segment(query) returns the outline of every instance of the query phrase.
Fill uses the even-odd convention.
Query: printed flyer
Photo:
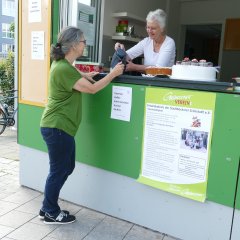
[[[206,198],[207,182],[210,149],[215,103],[216,94],[205,92],[159,88],[147,88],[145,100],[145,112],[142,157],[141,171],[138,181],[151,186],[198,201],[204,202]]]
[[[112,99],[111,118],[114,119],[131,122],[130,121],[131,114],[132,100],[132,88],[129,87],[113,86],[112,91]]]

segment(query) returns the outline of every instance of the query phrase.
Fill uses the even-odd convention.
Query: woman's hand
[[[77,81],[73,87],[73,89],[74,89],[81,92],[94,94],[99,91],[105,87],[116,77],[122,74],[124,69],[124,64],[123,64],[120,62],[113,68],[111,72],[101,79],[93,84],[92,84],[88,81],[91,81],[85,77],[83,77]],[[93,71],[92,76],[94,73]]]
[[[88,80],[89,81],[95,83],[93,82],[97,82],[92,78],[98,74],[100,73],[98,72],[92,71],[94,72],[82,73],[82,76]]]
[[[89,72],[85,73],[85,76],[84,77],[88,78],[92,78],[91,79],[98,74],[100,73],[98,72],[92,71],[94,72]]]
[[[125,49],[124,45],[118,42],[117,42],[114,47],[114,48],[116,52],[118,48],[120,48],[124,50],[125,50]]]
[[[131,61],[127,61],[126,67],[126,71],[136,71],[136,64],[135,64]]]
[[[145,65],[135,64],[131,61],[127,61],[126,68],[125,72],[126,71],[136,71],[141,73],[145,73],[146,66]]]
[[[120,62],[116,65],[115,66],[111,71],[111,74],[114,74],[115,78],[116,77],[122,74],[124,70],[124,64],[121,62]]]

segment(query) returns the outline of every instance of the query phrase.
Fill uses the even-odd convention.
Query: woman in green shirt
[[[50,165],[49,173],[46,181],[43,204],[38,216],[47,224],[67,224],[75,221],[75,216],[71,215],[65,210],[61,210],[58,204],[59,193],[68,176],[73,172],[75,165],[75,142],[74,137],[81,121],[82,114],[81,110],[82,106],[82,92],[93,94],[99,91],[105,87],[116,77],[123,73],[124,65],[121,63],[115,66],[111,72],[99,81],[95,82],[92,78],[98,72],[84,73],[79,72],[73,65],[74,61],[82,55],[86,42],[83,33],[79,28],[73,27],[67,27],[59,33],[57,44],[51,46],[51,57],[53,61],[50,69],[49,88],[49,93],[48,102],[43,114],[40,125],[43,138],[48,148],[49,161]]]

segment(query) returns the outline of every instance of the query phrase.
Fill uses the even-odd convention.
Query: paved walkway
[[[6,128],[6,129],[2,135],[0,135],[0,157],[15,160],[19,160],[19,148],[17,142],[17,134],[16,130],[12,130],[11,128]]]
[[[5,240],[38,240],[42,239],[47,240],[174,240],[176,239],[158,232],[153,231],[126,221],[121,220],[90,209],[60,200],[59,203],[62,209],[65,209],[76,215],[77,220],[75,223],[66,225],[45,225],[37,216],[43,198],[43,194],[39,192],[19,185],[19,148],[17,142],[17,132],[8,128],[0,137],[0,239]]]

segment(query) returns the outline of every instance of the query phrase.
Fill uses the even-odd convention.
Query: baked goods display
[[[208,62],[204,59],[199,60],[195,59],[190,60],[189,58],[185,58],[181,61],[177,61],[176,63],[177,64],[172,66],[172,68],[168,67],[164,67],[152,66],[147,67],[145,71],[146,73],[147,74],[143,76],[152,76],[150,77],[162,75],[167,76],[168,76],[172,79],[186,80],[203,81],[216,81],[216,76],[217,70],[213,65],[211,62]]]
[[[161,75],[166,75],[170,76],[172,73],[172,69],[168,67],[160,67],[154,66],[151,66],[147,67],[145,71],[147,75],[154,75],[152,76]]]
[[[199,61],[196,59],[189,60],[191,59],[185,57],[183,61],[177,61],[175,65],[172,68],[172,73],[171,77],[172,79],[193,80],[198,81],[196,80],[203,81],[216,81],[216,75],[217,71],[215,67],[211,67],[214,65],[211,62],[207,62],[207,61],[203,59]]]
[[[204,59],[199,60],[199,61],[195,58],[191,60],[187,57],[185,57],[182,61],[178,61],[177,60],[176,65],[188,65],[197,66],[212,67],[213,65],[213,63],[212,62],[208,62]]]

